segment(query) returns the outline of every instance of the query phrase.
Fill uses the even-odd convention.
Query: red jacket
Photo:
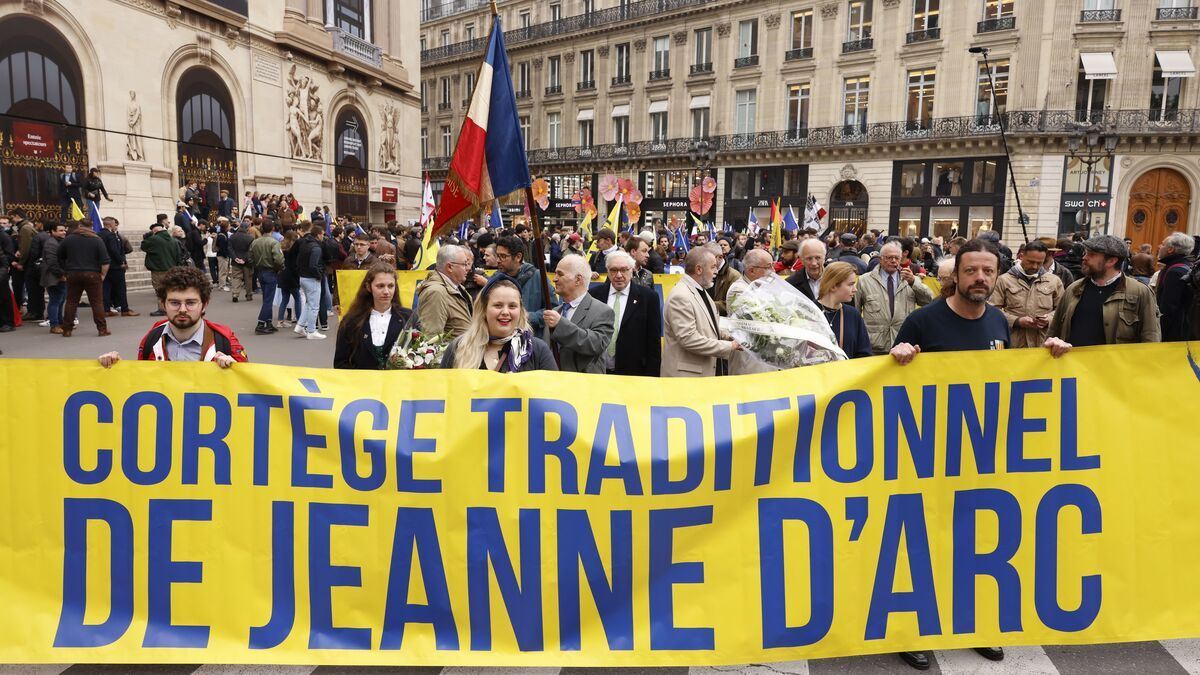
[[[247,362],[248,358],[245,350],[231,329],[220,324],[205,320],[201,349],[201,360],[207,362],[214,360],[218,352],[229,355],[237,362]],[[164,334],[167,321],[163,320],[156,323],[140,342],[138,352],[138,360],[168,360]]]

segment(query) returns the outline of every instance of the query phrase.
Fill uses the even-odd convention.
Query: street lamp
[[[1087,167],[1087,176],[1084,193],[1083,208],[1076,214],[1076,221],[1079,226],[1090,225],[1091,218],[1090,207],[1090,197],[1093,192],[1093,174],[1094,166],[1106,158],[1111,160],[1120,140],[1119,134],[1098,122],[1090,124],[1076,123],[1067,139],[1067,146],[1070,156]],[[1104,228],[1106,235],[1108,231],[1108,220],[1106,217]],[[1081,153],[1085,150],[1086,154]]]
[[[702,182],[707,171],[716,158],[716,148],[711,145],[707,139],[694,139],[689,146],[688,155],[692,165],[696,167],[696,175],[699,176],[699,181]],[[692,186],[690,180],[688,188],[689,192]]]

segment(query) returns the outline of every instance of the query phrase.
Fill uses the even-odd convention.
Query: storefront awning
[[[579,111],[577,117],[577,121],[588,121],[594,119],[594,109],[584,109]]]
[[[1118,72],[1112,52],[1101,52],[1097,53],[1081,53],[1080,55],[1085,74],[1085,79],[1114,79]]]
[[[612,111],[612,117],[616,118],[619,117],[628,117],[630,113],[630,106],[627,104],[620,105],[614,105]]]
[[[650,103],[648,112],[652,114],[657,113],[662,113],[667,112],[669,105],[669,100],[661,100],[659,101],[653,101]]]
[[[691,100],[689,107],[690,110],[702,109],[710,107],[710,95],[704,95],[702,96],[694,96]]]
[[[1186,78],[1195,76],[1195,67],[1189,53],[1185,51],[1156,51],[1156,57],[1162,72],[1163,77],[1173,77]]]

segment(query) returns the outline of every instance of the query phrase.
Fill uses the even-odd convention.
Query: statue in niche
[[[289,72],[288,82],[286,130],[292,157],[308,159],[320,159],[324,127],[324,118],[317,86],[309,76],[297,77],[297,68],[294,64]]]
[[[388,173],[399,173],[400,169],[399,152],[399,110],[389,103],[383,106],[382,111],[383,118],[382,123],[382,140],[379,150],[379,162],[381,170]]]
[[[131,161],[144,161],[145,155],[141,137],[142,129],[142,110],[136,99],[136,92],[132,90],[129,92],[130,102],[127,108],[127,126],[128,130],[127,141],[127,159]]]

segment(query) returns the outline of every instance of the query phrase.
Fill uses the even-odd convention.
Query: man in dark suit
[[[825,244],[815,238],[805,239],[801,244],[799,253],[803,268],[793,273],[787,278],[787,282],[795,287],[810,300],[816,303],[819,296],[819,286],[826,259],[827,251]]]
[[[593,298],[608,305],[615,312],[614,333],[606,353],[606,373],[611,374],[656,377],[660,376],[662,319],[659,297],[654,290],[631,282],[635,262],[629,254],[623,251],[606,256],[608,281],[587,291]]]
[[[560,355],[560,370],[584,373],[604,373],[607,353],[614,331],[614,314],[613,310],[587,293],[591,272],[587,262],[581,255],[566,255],[557,266],[554,284],[557,294],[564,302],[555,309],[543,311],[543,321],[550,330],[550,340],[558,346]]]
[[[73,165],[68,163],[59,177],[59,183],[61,195],[61,207],[60,220],[66,221],[70,218],[72,200],[79,205],[82,211],[81,182],[79,176],[75,173]]]

